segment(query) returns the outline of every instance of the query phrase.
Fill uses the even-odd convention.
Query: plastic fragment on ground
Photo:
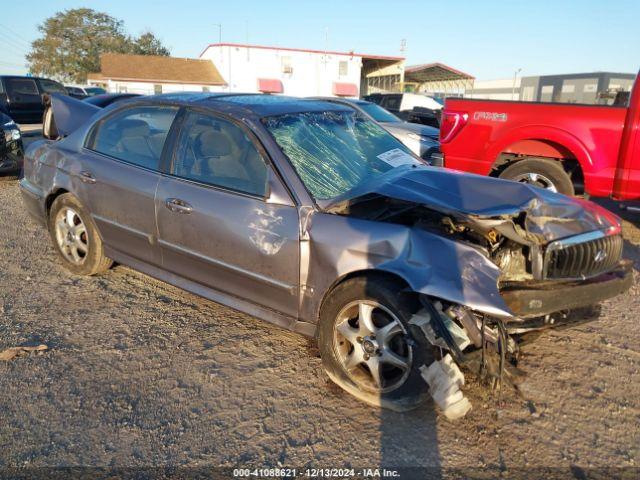
[[[442,360],[435,361],[428,367],[424,365],[420,367],[420,371],[423,378],[430,388],[430,393],[434,401],[448,419],[453,420],[464,417],[468,411],[473,407],[460,389],[464,382],[464,376],[453,360],[451,356],[447,354]]]

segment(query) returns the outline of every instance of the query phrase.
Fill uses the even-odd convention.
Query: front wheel
[[[49,219],[49,231],[55,247],[66,268],[73,273],[79,275],[93,275],[104,272],[110,268],[112,261],[104,255],[103,246],[101,239],[91,218],[77,198],[67,192],[55,199],[50,210]]]
[[[501,178],[533,185],[550,191],[572,196],[576,193],[573,184],[569,175],[564,169],[559,161],[553,160],[532,158],[517,161],[505,169],[499,176]]]
[[[318,342],[323,364],[331,380],[346,391],[364,402],[398,411],[405,411],[416,407],[429,397],[427,385],[420,375],[419,367],[433,363],[431,347],[425,344],[426,340],[414,335],[409,324],[411,317],[418,309],[417,301],[402,293],[402,287],[394,282],[384,278],[369,278],[363,277],[349,280],[337,286],[323,304],[318,331]]]

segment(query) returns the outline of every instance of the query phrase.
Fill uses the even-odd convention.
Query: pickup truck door
[[[613,195],[617,200],[636,200],[640,199],[640,73],[636,79],[630,99],[620,146]]]
[[[12,119],[17,123],[35,123],[40,122],[43,110],[42,99],[38,90],[35,80],[30,78],[6,77],[4,81],[7,98],[7,106],[8,112]]]
[[[298,316],[299,256],[299,219],[297,209],[271,166],[265,151],[245,126],[207,112],[188,111],[181,128],[168,175],[160,179],[156,195],[158,238],[165,270],[218,291],[294,317]]]

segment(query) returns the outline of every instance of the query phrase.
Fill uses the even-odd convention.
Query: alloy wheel
[[[529,184],[557,193],[557,188],[553,182],[547,177],[541,174],[533,172],[528,172],[515,176],[512,180],[517,182]]]
[[[89,251],[89,244],[87,231],[86,227],[78,213],[73,209],[69,207],[64,207],[57,213],[55,221],[55,228],[56,240],[59,248],[65,259],[74,264],[79,265],[83,263],[87,256]]]
[[[376,301],[360,300],[349,304],[340,311],[334,324],[334,344],[337,355],[343,367],[353,381],[360,387],[366,390],[384,393],[394,390],[403,384],[411,370],[412,360],[412,349],[407,340],[407,332],[397,316]]]

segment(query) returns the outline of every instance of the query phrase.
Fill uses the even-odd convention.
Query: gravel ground
[[[523,398],[508,390],[499,394],[485,391],[469,376],[465,391],[474,407],[467,417],[452,424],[428,406],[406,414],[386,412],[360,404],[330,383],[312,346],[305,338],[187,293],[119,265],[101,277],[84,278],[70,275],[58,262],[45,230],[32,222],[23,209],[16,181],[0,181],[0,350],[17,345],[46,343],[50,350],[0,363],[0,468],[16,468],[35,473],[38,467],[236,467],[430,467],[422,471],[408,471],[402,478],[453,475],[532,475],[546,470],[582,478],[595,475],[637,477],[640,449],[640,330],[637,325],[640,308],[639,285],[625,295],[605,303],[601,320],[572,329],[547,332],[524,351],[521,366],[528,374]],[[626,257],[635,259],[636,281],[640,267],[640,216],[625,215]],[[602,468],[617,468],[604,474]]]

